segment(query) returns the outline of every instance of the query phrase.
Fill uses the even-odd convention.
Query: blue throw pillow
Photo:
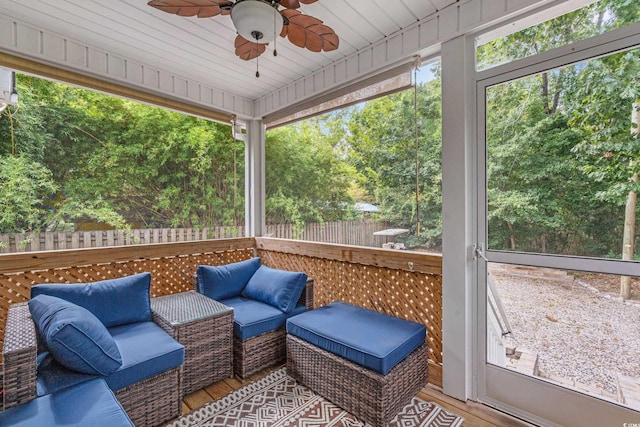
[[[261,258],[254,258],[240,262],[219,266],[198,266],[197,271],[197,275],[198,291],[203,294],[215,300],[221,300],[234,297],[239,296],[242,291],[250,279],[260,266]]]
[[[87,309],[94,315],[107,327],[111,327],[126,324],[151,320],[150,291],[151,276],[148,272],[125,277],[84,284],[40,284],[31,288],[31,298],[41,295],[48,295],[66,300]]]
[[[307,275],[300,272],[291,272],[273,269],[262,265],[251,278],[242,292],[242,296],[249,298],[268,304],[281,310],[286,313],[290,313],[294,309],[307,281]]]
[[[107,376],[115,372],[122,364],[122,359],[117,345],[101,321],[87,310],[79,306],[62,299],[45,295],[40,295],[30,300],[28,304],[30,312],[38,331],[50,353],[58,362],[68,368],[82,373]]]

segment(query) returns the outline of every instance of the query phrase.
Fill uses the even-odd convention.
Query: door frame
[[[479,401],[537,424],[548,426],[621,425],[640,422],[640,413],[617,403],[587,395],[548,381],[518,373],[514,371],[488,364],[486,359],[487,291],[487,262],[494,262],[607,273],[622,275],[640,276],[640,266],[639,262],[582,257],[484,250],[479,257],[474,253],[475,266],[474,270],[476,305],[475,309],[477,330],[474,360],[476,397]],[[488,87],[591,59],[608,55],[640,46],[640,22],[616,30],[533,56],[485,70],[474,72],[476,114],[474,135],[476,174],[474,235],[478,237],[477,248],[487,248],[487,213],[486,170],[487,164],[485,130],[486,112],[485,93]]]

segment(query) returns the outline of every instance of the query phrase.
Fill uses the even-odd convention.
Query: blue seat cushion
[[[150,295],[150,283],[151,277],[150,273],[142,273],[121,278],[84,284],[40,284],[31,288],[31,298],[44,294],[60,298],[85,308],[93,314],[107,327],[151,320]]]
[[[18,427],[51,426],[80,427],[135,427],[118,401],[103,379],[95,378],[72,387],[61,390],[55,393],[46,395],[20,405],[12,407],[0,412],[0,425]]]
[[[426,336],[426,329],[424,325],[355,306],[342,302],[335,302],[326,306],[289,318],[286,325],[288,333],[332,353],[384,375],[422,343]]]
[[[106,377],[106,381],[112,390],[116,391],[140,381],[184,364],[184,346],[180,344],[153,322],[140,322],[111,328],[109,330],[120,350],[122,358],[122,366],[114,373]]]
[[[305,273],[272,269],[263,265],[254,274],[249,280],[241,294],[242,296],[268,304],[286,313],[291,313],[295,308],[307,281],[307,277]]]
[[[118,347],[104,325],[90,312],[84,308],[62,299],[46,295],[39,295],[29,301],[28,306],[37,329],[45,344],[55,359],[68,368],[85,374],[108,375],[116,371],[122,364],[122,359]]]
[[[265,303],[242,297],[237,297],[220,301],[225,305],[234,308],[234,336],[243,341],[247,339],[285,326],[287,318],[305,311],[305,305],[299,305],[290,313],[285,313],[278,309]]]
[[[198,266],[196,273],[197,279],[198,291],[208,297],[218,301],[240,295],[249,280],[260,266],[261,258],[253,258],[245,261],[219,266]]]
[[[65,388],[69,387],[97,378],[101,378],[100,376],[85,374],[75,371],[69,369],[59,363],[48,352],[44,352],[38,355],[37,362],[37,396],[42,396],[54,393]]]

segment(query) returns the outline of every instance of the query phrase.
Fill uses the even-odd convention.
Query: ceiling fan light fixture
[[[238,34],[247,40],[263,44],[272,42],[281,31],[284,23],[283,17],[271,2],[263,0],[239,0],[233,6],[231,10],[231,18]]]

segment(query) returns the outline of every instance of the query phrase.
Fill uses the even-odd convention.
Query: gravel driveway
[[[583,279],[574,279],[570,276],[562,281],[540,278],[520,277],[496,271],[493,276],[513,332],[507,339],[507,346],[538,354],[539,369],[545,373],[555,375],[600,389],[612,394],[616,394],[616,373],[633,377],[640,377],[640,300],[624,302],[614,294],[601,292]]]

